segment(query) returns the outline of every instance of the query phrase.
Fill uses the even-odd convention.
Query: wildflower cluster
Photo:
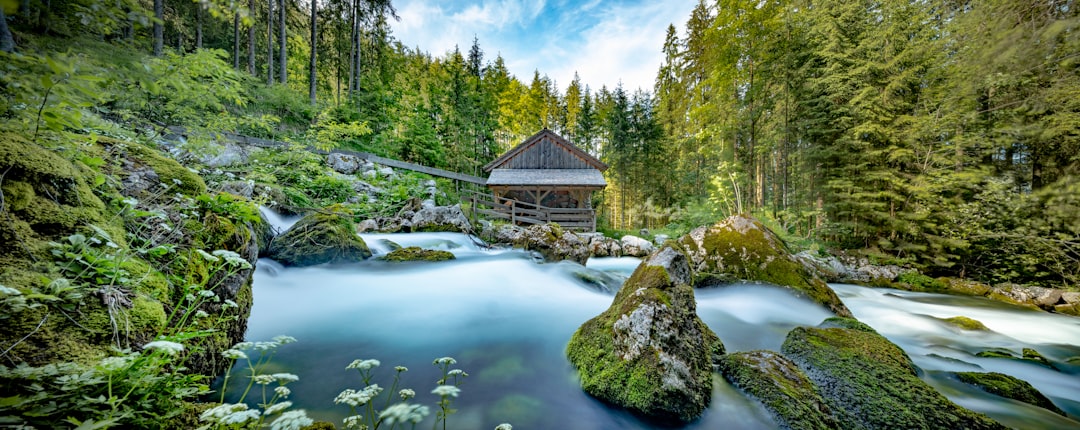
[[[248,383],[236,403],[225,403],[225,397],[232,374],[232,365],[226,371],[220,397],[221,405],[206,411],[200,415],[200,420],[209,424],[202,428],[237,426],[244,427],[250,426],[262,427],[270,417],[277,416],[270,424],[271,430],[297,430],[313,423],[304,410],[289,410],[294,403],[286,400],[292,392],[286,385],[299,380],[299,376],[289,373],[263,373],[262,369],[267,366],[278,347],[296,342],[295,338],[288,336],[276,336],[271,341],[241,342],[222,352],[222,356],[234,363],[239,360],[246,360]],[[258,406],[263,410],[250,409],[245,401],[257,385],[261,396]]]

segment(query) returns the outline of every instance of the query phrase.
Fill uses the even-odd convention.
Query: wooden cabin
[[[485,185],[491,190],[496,203],[544,212],[536,216],[543,222],[557,222],[566,227],[591,231],[595,231],[595,212],[592,207],[592,192],[603,189],[607,185],[602,173],[608,166],[550,130],[544,129],[485,166],[484,170],[490,174]],[[504,206],[502,212],[506,213],[510,209]]]

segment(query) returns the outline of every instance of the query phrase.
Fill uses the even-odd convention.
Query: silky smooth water
[[[361,235],[377,254],[389,251],[389,241],[402,246],[418,246],[450,250],[459,258],[453,261],[392,263],[373,259],[353,264],[287,269],[266,258],[259,261],[254,280],[255,301],[246,338],[264,341],[282,333],[296,337],[300,342],[280,347],[268,371],[296,373],[301,379],[290,385],[294,407],[306,409],[312,417],[337,423],[350,412],[346,406],[333,404],[334,397],[345,388],[364,388],[357,371],[344,369],[354,359],[379,358],[376,383],[389,388],[396,365],[406,366],[401,387],[414,389],[419,395],[412,402],[434,406],[437,399],[430,392],[439,376],[432,360],[451,355],[468,374],[448,424],[455,429],[489,429],[504,421],[524,429],[642,429],[656,426],[583,394],[564,349],[575,329],[610,306],[613,297],[581,279],[582,270],[600,270],[625,278],[639,262],[635,259],[591,259],[587,269],[571,263],[541,264],[526,252],[511,250],[487,250],[465,235],[446,233]],[[1077,422],[965,388],[940,372],[966,366],[950,358],[1028,379],[1073,414],[1080,399],[1080,379],[1074,374],[1044,372],[1025,363],[976,361],[959,352],[977,349],[978,339],[921,321],[934,299],[953,300],[945,296],[909,296],[895,292],[840,285],[836,289],[860,319],[873,326],[904,348],[926,371],[926,379],[962,405],[994,416],[1007,424],[1035,422],[1041,428],[1077,426]],[[831,315],[821,307],[780,288],[741,283],[734,286],[696,291],[699,316],[720,336],[729,351],[779,348],[788,330],[799,325],[815,325]],[[1000,333],[986,339],[992,346],[1018,349],[1031,344],[1055,361],[1063,361],[1080,338],[1078,326],[1055,316],[993,305],[978,307],[959,302],[938,312],[975,317]],[[775,425],[765,411],[717,375],[714,379],[713,402],[702,418],[684,428],[774,429]],[[1044,321],[1052,321],[1055,334],[1033,334]],[[1028,331],[1008,331],[1020,314]],[[1055,341],[1054,348],[1019,341]],[[948,359],[926,358],[925,349]]]

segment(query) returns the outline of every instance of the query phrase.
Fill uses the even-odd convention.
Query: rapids
[[[388,252],[392,244],[450,250],[458,259],[444,262],[385,262],[375,258],[354,264],[285,268],[268,259],[259,260],[254,278],[254,303],[246,338],[257,342],[285,333],[300,341],[279,348],[268,371],[296,373],[301,379],[289,385],[294,408],[305,408],[311,417],[339,424],[350,409],[332,401],[345,388],[364,388],[358,372],[344,369],[353,359],[379,359],[375,382],[385,388],[392,384],[395,365],[407,366],[400,388],[413,388],[418,396],[411,401],[434,408],[438,397],[430,393],[440,375],[432,360],[451,355],[468,375],[453,406],[460,411],[450,417],[448,429],[490,429],[505,421],[523,429],[643,429],[655,426],[583,394],[563,351],[576,328],[611,305],[612,295],[584,280],[583,272],[600,271],[622,281],[640,261],[632,258],[591,258],[587,269],[575,264],[540,264],[529,253],[515,250],[486,250],[465,235],[450,233],[415,233],[411,234],[361,234],[377,256]],[[981,369],[1011,374],[1031,382],[1071,415],[1080,414],[1080,367],[1061,364],[1062,372],[1015,360],[976,358],[973,353],[992,347],[1014,350],[1033,346],[1057,364],[1080,354],[1080,319],[1036,312],[979,299],[833,285],[856,316],[905,349],[924,371],[924,378],[957,403],[1000,420],[1007,425],[1026,428],[1080,427],[1078,422],[1029,406],[983,393],[949,378],[945,371]],[[739,283],[730,287],[696,290],[699,316],[720,336],[728,350],[779,349],[788,330],[799,325],[815,325],[831,315],[821,307],[778,287]],[[758,429],[776,427],[764,409],[716,375],[713,402],[702,418],[684,428]],[[959,315],[975,318],[995,331],[986,334],[954,331],[935,318]],[[231,398],[243,387],[231,386]],[[431,415],[419,428],[432,424]]]

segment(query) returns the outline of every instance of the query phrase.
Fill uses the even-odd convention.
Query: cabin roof
[[[593,169],[494,169],[487,180],[487,186],[562,186],[585,187],[605,187],[607,184],[600,171]]]
[[[502,166],[515,157],[520,155],[544,140],[545,137],[555,144],[565,149],[582,160],[585,164],[602,172],[608,168],[606,164],[577,147],[564,138],[545,128],[527,139],[515,147],[493,161],[484,166],[484,170],[490,172]],[[569,170],[567,169],[553,169],[556,170]]]

